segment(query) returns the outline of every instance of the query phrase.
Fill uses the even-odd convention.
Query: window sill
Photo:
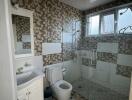
[[[96,37],[109,36],[117,36],[128,35],[132,35],[132,33],[114,33],[110,34],[104,34],[92,35],[88,35],[84,37]]]

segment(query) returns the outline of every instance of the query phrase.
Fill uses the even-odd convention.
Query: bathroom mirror
[[[33,16],[31,11],[23,9],[17,8],[18,9],[13,8],[12,11],[12,24],[14,43],[14,48],[15,56],[18,57],[32,56],[33,54],[33,42],[34,44],[33,39]]]

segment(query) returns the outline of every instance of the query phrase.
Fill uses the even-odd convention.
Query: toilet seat
[[[62,66],[58,66],[58,64],[56,67],[48,68],[47,71],[48,75],[48,79],[50,83],[51,87],[53,91],[53,96],[57,98],[57,100],[69,100],[71,96],[72,89],[72,85],[69,83],[63,80]]]
[[[63,80],[58,80],[60,81],[57,81],[54,85],[56,88],[62,91],[71,91],[72,89],[72,85],[69,83]]]

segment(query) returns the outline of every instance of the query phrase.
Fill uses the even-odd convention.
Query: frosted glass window
[[[99,34],[99,20],[100,16],[98,15],[94,16],[93,16],[89,18],[89,20],[88,24],[89,22],[88,27],[88,35],[95,35]]]
[[[114,33],[114,14],[108,14],[110,15],[105,15],[102,17],[101,24],[101,34],[109,34]]]
[[[125,27],[132,26],[132,12],[130,8],[123,8],[125,9],[120,9],[118,12],[118,24],[117,28],[118,32],[123,28]],[[130,28],[126,30],[125,33],[132,33],[132,29],[131,31]]]

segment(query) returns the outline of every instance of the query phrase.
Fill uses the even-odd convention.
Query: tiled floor
[[[77,81],[74,83],[73,84],[73,91],[72,95],[73,99],[71,100],[128,100],[128,97],[118,93],[110,89],[104,87],[100,85],[87,80],[83,80],[81,81]]]

